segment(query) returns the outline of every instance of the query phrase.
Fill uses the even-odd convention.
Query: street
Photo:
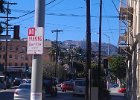
[[[46,96],[46,100],[84,100],[84,97],[82,96],[75,96],[75,97],[70,93],[72,92],[64,92],[58,91],[58,93],[57,97],[52,97],[48,95]],[[5,90],[1,90],[0,93],[0,98],[3,98],[2,99],[3,100],[13,100],[14,90],[16,89],[9,89]],[[1,99],[0,99],[0,100],[1,100]]]
[[[73,97],[72,92],[64,92],[58,91],[58,93],[57,97],[52,97],[48,95],[46,96],[46,100],[84,100],[86,99],[82,96],[74,96]],[[13,97],[15,89],[8,89],[6,90],[1,90],[0,93],[0,98],[2,98],[2,100],[13,100]],[[125,98],[122,93],[117,93],[117,88],[113,88],[109,90],[111,90],[110,96],[111,94],[111,100],[128,100],[126,99]]]

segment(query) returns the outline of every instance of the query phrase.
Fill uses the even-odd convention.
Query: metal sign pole
[[[32,79],[31,84],[31,95],[30,99],[33,100],[42,100],[42,76],[43,72],[42,63],[42,58],[41,54],[34,54],[32,58],[32,77],[31,81]],[[35,28],[40,27],[44,27],[45,17],[45,0],[35,0],[35,21],[34,26]]]

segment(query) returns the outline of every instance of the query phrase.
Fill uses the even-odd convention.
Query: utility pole
[[[43,79],[42,81],[43,72],[42,59],[42,55],[40,54],[34,54],[32,57],[32,70],[31,85],[31,95],[30,100],[42,100],[42,83]],[[35,0],[35,17],[34,26],[35,28],[39,27],[43,27],[44,29],[45,17],[45,0]],[[42,34],[41,32],[40,34]]]
[[[91,28],[90,13],[90,0],[86,0],[86,94],[85,98],[86,100],[90,100],[91,93],[90,92],[90,77],[89,70],[91,67]]]
[[[58,61],[58,52],[59,54],[58,49],[58,34],[59,32],[63,32],[63,30],[61,30],[55,29],[57,30],[52,30],[52,33],[56,32],[56,55],[55,59],[56,57],[55,62],[55,73],[54,71],[55,79],[57,77],[57,73]]]
[[[110,36],[106,34],[102,34],[105,35],[108,39],[108,56],[110,56]]]
[[[98,94],[98,99],[101,100],[101,90],[100,92],[101,86],[101,42],[102,28],[102,0],[100,0],[100,11],[99,24],[99,51],[98,49],[99,53],[98,66],[98,82],[99,88],[98,91],[99,89]]]
[[[6,37],[7,35],[6,39],[5,50],[5,68],[4,69],[5,81],[6,87],[7,85],[7,78],[6,80],[7,76],[7,62],[8,58],[7,60],[8,51],[7,53],[8,45],[8,38],[7,40],[8,34],[8,26],[9,22],[8,24],[9,15],[8,17],[9,13],[9,3],[11,5],[15,5],[17,3],[12,3],[8,2],[3,4],[7,4],[6,15]]]

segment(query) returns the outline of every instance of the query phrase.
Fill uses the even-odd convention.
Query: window
[[[12,66],[12,63],[9,63],[9,66]]]
[[[5,59],[5,53],[3,56],[3,59]]]
[[[21,62],[21,66],[24,66],[23,62],[22,64]]]
[[[28,63],[25,63],[25,66],[28,66]]]
[[[28,60],[28,57],[26,55],[25,60]]]
[[[21,60],[24,60],[24,55],[22,53],[21,58]]]
[[[5,51],[6,47],[4,46],[2,46],[2,50]]]
[[[16,47],[16,51],[18,51],[18,47]]]
[[[15,62],[15,66],[18,66],[17,62],[16,64]]]
[[[2,47],[0,47],[0,50],[2,50]]]
[[[10,53],[9,58],[12,58],[12,54],[11,55]]]
[[[9,48],[10,52],[13,48],[11,45]]]
[[[18,55],[16,53],[15,58],[16,59],[18,59]]]
[[[24,52],[26,52],[26,47],[22,47],[21,51]]]

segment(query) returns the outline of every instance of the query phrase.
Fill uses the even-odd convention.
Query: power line
[[[109,24],[109,19],[107,17],[107,21],[106,19],[108,25],[108,29],[112,32],[110,33],[114,33],[110,30],[110,25],[112,24]],[[104,11],[106,12],[106,7],[102,6],[104,7]]]
[[[112,2],[115,8],[118,13],[119,14],[120,14],[118,9],[115,4],[113,0],[112,1]]]
[[[56,6],[64,1],[65,0],[62,0],[60,1],[56,4],[49,8],[47,9],[50,9]]]
[[[25,14],[18,17],[16,18],[18,19],[30,14],[34,13],[36,11],[34,10],[31,11]],[[53,0],[48,3],[45,5],[48,5],[56,1],[57,0]]]
[[[29,13],[30,11],[29,10],[25,10],[15,9],[10,9],[15,12],[16,12],[20,13],[18,12],[23,13]]]

